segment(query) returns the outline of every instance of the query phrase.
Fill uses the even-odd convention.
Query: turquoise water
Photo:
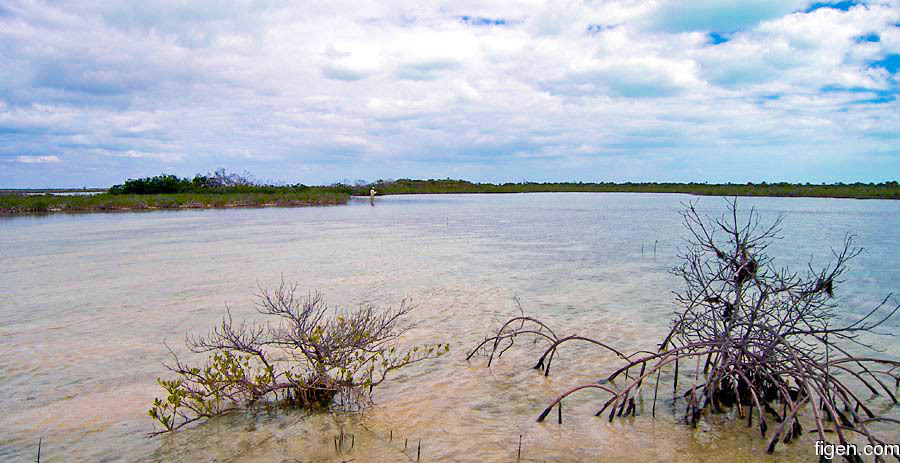
[[[598,337],[623,350],[653,348],[665,331],[680,281],[669,273],[684,235],[680,215],[684,202],[698,199],[687,195],[554,193],[506,195],[430,195],[379,197],[373,208],[366,199],[340,207],[244,209],[0,217],[0,461],[33,461],[39,439],[43,439],[41,461],[410,461],[420,440],[422,461],[515,461],[521,434],[523,461],[646,460],[677,458],[701,462],[714,455],[731,460],[806,461],[812,453],[812,440],[800,440],[768,458],[764,442],[715,416],[698,429],[687,429],[668,415],[654,420],[646,415],[610,424],[590,416],[603,396],[586,394],[568,403],[564,424],[533,422],[547,401],[569,386],[596,379],[616,365],[615,358],[575,345],[554,363],[554,375],[547,379],[532,370],[535,354],[523,342],[490,370],[480,361],[465,362],[465,355],[499,320],[517,314],[512,298],[518,296],[527,312],[548,321],[558,332]],[[376,403],[362,416],[309,415],[299,412],[239,414],[153,440],[143,436],[154,429],[145,411],[159,390],[154,379],[165,374],[166,344],[182,353],[185,333],[203,333],[220,318],[227,304],[236,318],[254,317],[252,294],[258,285],[275,286],[283,278],[311,291],[322,291],[331,305],[350,306],[365,302],[394,307],[407,295],[417,304],[407,342],[450,342],[450,356],[403,371],[374,394]],[[770,249],[777,262],[802,270],[810,259],[823,264],[848,233],[867,250],[852,263],[836,293],[848,320],[868,310],[900,286],[900,202],[827,199],[743,198],[738,205],[756,208],[765,222],[783,213],[783,238]],[[341,427],[356,436],[353,451],[337,455],[332,442]],[[892,336],[877,338],[887,357],[900,358],[900,340]],[[699,208],[716,216],[726,209],[723,198],[701,198]],[[892,320],[886,330],[896,334],[900,320]]]

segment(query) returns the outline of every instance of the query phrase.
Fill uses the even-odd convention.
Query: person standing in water
[[[374,188],[373,186],[370,190],[370,203],[373,207],[374,205],[374,199],[377,192]]]

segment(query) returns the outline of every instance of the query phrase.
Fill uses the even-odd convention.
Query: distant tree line
[[[219,169],[211,173],[203,174],[197,174],[192,178],[183,178],[170,174],[161,174],[156,176],[127,180],[122,184],[113,185],[108,192],[114,195],[176,194],[183,193],[210,193],[214,194],[237,193],[274,193],[303,191],[312,188],[301,183],[293,184],[276,184],[272,182],[262,182],[246,171],[242,173],[229,173],[224,169]],[[336,184],[328,187],[316,187],[316,189],[349,194],[351,187]]]
[[[734,183],[716,184],[712,183],[602,182],[596,183],[574,182],[534,182],[480,183],[454,179],[382,179],[372,182],[345,179],[330,185],[311,187],[301,183],[287,184],[260,181],[248,173],[229,173],[224,169],[219,169],[211,173],[197,174],[192,178],[182,178],[169,174],[128,180],[109,189],[109,194],[118,195],[197,193],[282,193],[303,191],[312,188],[326,192],[367,196],[373,187],[379,195],[409,194],[484,193],[567,192],[619,192],[678,193],[700,195],[725,196],[812,197],[900,199],[900,184],[896,181],[873,183],[794,184],[785,182],[769,183],[765,182],[740,184]]]
[[[570,192],[635,192],[658,193],[680,193],[700,195],[727,196],[813,197],[900,199],[900,186],[896,180],[879,183],[794,184],[785,182],[771,183],[762,182],[741,184],[729,183],[723,184],[701,183],[659,183],[653,182],[635,183],[631,182],[621,183],[606,182],[594,183],[572,182],[553,182],[541,183],[524,181],[517,183],[478,183],[447,178],[439,179],[417,180],[413,179],[381,180],[362,186],[358,180],[353,187],[345,180],[344,185],[356,195],[367,195],[370,188],[375,188],[379,194],[480,193]]]

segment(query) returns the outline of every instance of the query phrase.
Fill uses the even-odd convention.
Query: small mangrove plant
[[[297,285],[283,282],[274,290],[258,288],[256,307],[259,313],[271,319],[263,323],[234,322],[228,309],[221,323],[204,336],[187,336],[186,343],[191,352],[210,354],[203,366],[188,365],[172,352],[173,361],[166,367],[175,375],[175,379],[157,379],[166,392],[165,397],[155,399],[148,414],[161,428],[150,436],[173,431],[191,423],[227,413],[244,407],[262,403],[312,409],[341,407],[346,410],[360,410],[371,401],[372,389],[386,380],[388,373],[413,364],[441,356],[449,351],[449,344],[426,344],[404,349],[398,347],[399,339],[410,327],[400,323],[414,307],[405,299],[397,309],[382,309],[366,304],[355,310],[330,309],[320,293],[303,296],[297,295]]]
[[[545,346],[534,367],[549,376],[552,361],[564,343],[586,342],[613,353],[622,361],[599,381],[573,386],[552,400],[536,421],[541,422],[567,397],[584,390],[600,391],[607,396],[595,413],[610,420],[644,412],[648,404],[654,417],[663,381],[668,376],[675,404],[682,398],[683,422],[694,427],[707,413],[723,413],[757,427],[772,453],[780,443],[786,443],[811,430],[820,441],[847,444],[859,437],[871,445],[884,443],[875,431],[876,424],[900,425],[900,421],[879,413],[874,395],[896,404],[900,362],[859,352],[879,350],[873,343],[877,336],[889,335],[885,324],[900,308],[887,296],[877,307],[855,315],[840,310],[833,296],[849,261],[862,252],[848,235],[827,266],[799,272],[776,266],[766,250],[780,235],[781,216],[768,226],[762,226],[756,211],[740,216],[735,201],[731,201],[728,212],[718,219],[699,214],[692,202],[683,213],[688,245],[678,253],[683,263],[672,271],[683,279],[684,289],[674,295],[679,309],[657,348],[626,355],[596,339],[577,335],[560,336],[541,320],[522,314],[505,322],[470,353],[468,359],[481,352],[488,357],[488,366],[523,336],[541,342]]]

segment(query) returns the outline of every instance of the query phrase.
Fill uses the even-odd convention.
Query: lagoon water
[[[420,444],[421,461],[515,462],[521,435],[521,461],[812,461],[813,438],[809,435],[769,456],[757,433],[717,416],[692,429],[680,424],[670,411],[652,420],[648,413],[611,423],[591,415],[606,397],[588,392],[565,402],[563,424],[534,422],[546,403],[565,388],[602,377],[618,364],[612,356],[580,344],[564,348],[549,379],[530,368],[536,359],[536,347],[521,341],[488,370],[483,359],[466,362],[466,353],[503,319],[518,314],[512,298],[518,297],[527,313],[545,320],[559,333],[591,335],[623,350],[652,349],[666,331],[680,281],[667,270],[678,264],[677,249],[684,244],[680,213],[686,201],[699,200],[698,208],[715,216],[725,211],[725,200],[681,195],[558,193],[553,194],[398,196],[353,201],[346,206],[0,217],[0,461],[31,462],[42,438],[41,462],[96,461],[273,462],[414,461]],[[406,296],[418,305],[409,319],[416,324],[404,342],[450,342],[450,355],[402,370],[374,392],[375,404],[361,416],[347,416],[287,411],[236,414],[151,440],[144,435],[154,429],[145,411],[161,390],[156,384],[168,355],[164,342],[181,354],[185,333],[202,334],[222,317],[227,303],[236,319],[257,317],[252,304],[256,286],[273,287],[283,278],[307,290],[323,292],[332,306],[354,306],[362,302],[394,307]],[[852,233],[867,251],[852,262],[844,282],[835,289],[847,321],[878,304],[889,292],[900,291],[900,202],[827,199],[741,198],[738,206],[756,208],[765,223],[783,213],[783,238],[770,249],[777,262],[803,271],[807,262],[827,263],[831,249]],[[337,455],[332,441],[341,428],[353,435],[354,449]],[[888,357],[900,359],[900,338],[888,336],[875,339]],[[890,442],[900,442],[897,426],[882,429]],[[878,408],[896,418],[900,409],[885,404]],[[884,330],[897,334],[900,320],[892,320]]]

